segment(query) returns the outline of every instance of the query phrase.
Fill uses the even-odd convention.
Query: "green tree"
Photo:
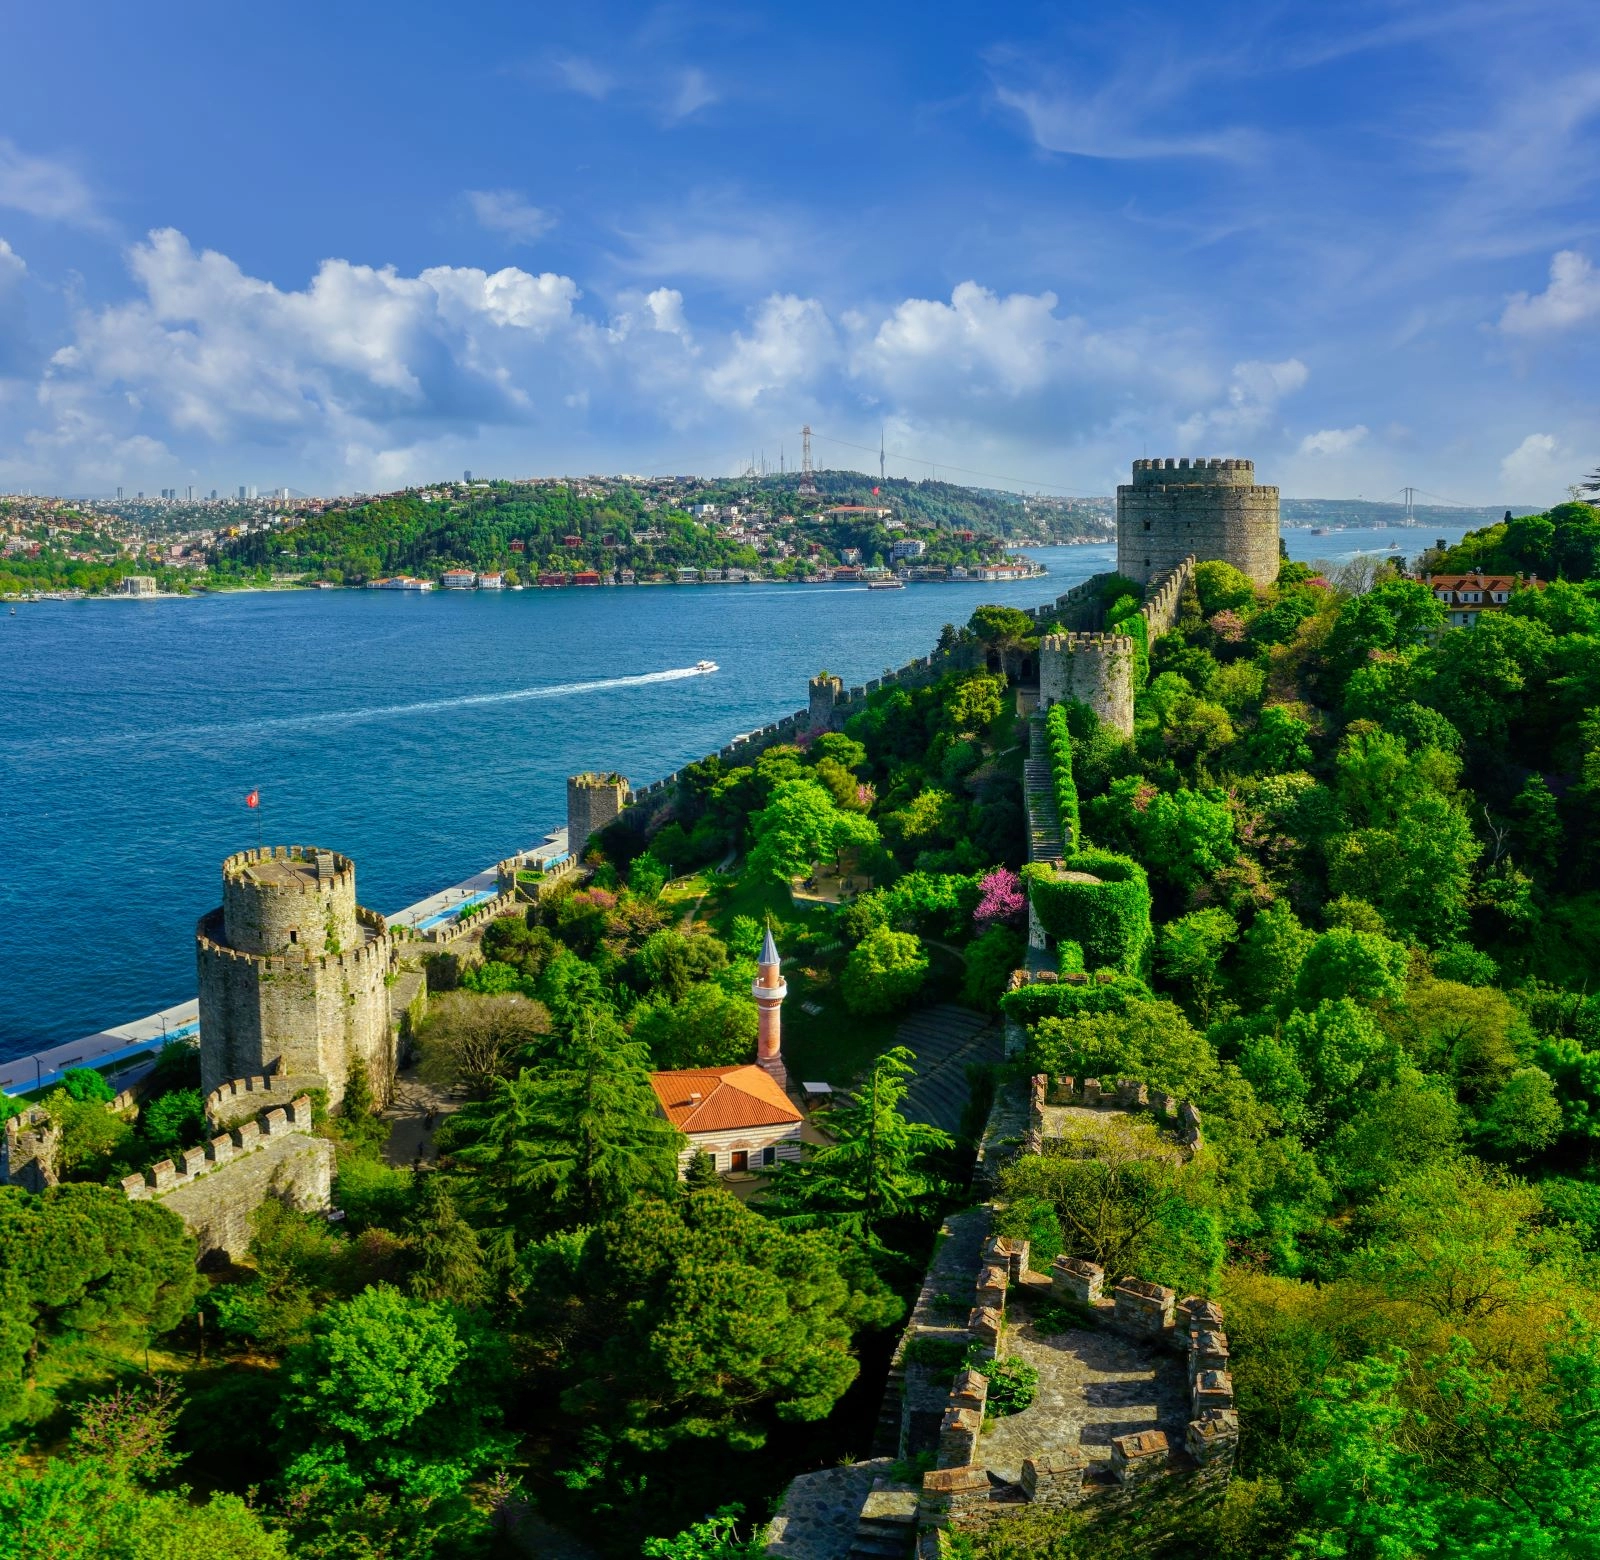
[[[1307,949],[1295,982],[1295,1000],[1300,1007],[1313,1007],[1322,1001],[1349,998],[1371,1003],[1398,1002],[1409,963],[1405,947],[1378,933],[1335,928],[1317,938]]]
[[[1213,908],[1189,913],[1170,922],[1160,929],[1157,951],[1157,968],[1184,996],[1191,1012],[1200,1023],[1208,1023],[1216,1014],[1222,991],[1221,966],[1238,937],[1238,922],[1224,910]]]
[[[876,844],[877,827],[859,814],[841,812],[826,787],[810,776],[778,782],[766,807],[750,821],[755,843],[750,854],[750,868],[770,881],[786,882],[809,871],[815,863],[830,859],[843,849]]]
[[[1260,911],[1241,940],[1239,967],[1239,983],[1243,995],[1257,1007],[1266,1007],[1285,1000],[1292,994],[1306,953],[1316,940],[1316,935],[1303,926],[1288,903],[1279,900]]]
[[[86,1184],[63,1184],[33,1195],[15,1187],[0,1187],[0,1411],[17,1402],[41,1352],[57,1341],[94,1336],[143,1342],[174,1327],[189,1311],[197,1290],[194,1241],[176,1215],[153,1202],[129,1202],[118,1189]]]
[[[634,1019],[633,1040],[647,1047],[654,1066],[663,1070],[733,1065],[748,1060],[755,1049],[759,1018],[755,1003],[748,998],[733,996],[711,983],[691,986],[678,1001],[644,1004]]]
[[[488,1291],[483,1250],[476,1232],[459,1214],[448,1178],[436,1172],[420,1176],[414,1210],[403,1231],[412,1250],[414,1264],[408,1279],[408,1290],[415,1299],[468,1307],[484,1302]]]
[[[950,1136],[939,1128],[907,1120],[900,1109],[915,1071],[915,1055],[905,1047],[895,1046],[878,1056],[869,1076],[849,1102],[816,1113],[833,1142],[811,1148],[802,1162],[780,1162],[774,1171],[765,1205],[784,1222],[800,1227],[824,1225],[868,1236],[889,1220],[923,1215],[933,1209],[946,1188],[937,1159],[953,1145]]]
[[[864,1015],[894,1012],[906,1005],[922,987],[928,968],[928,960],[916,935],[880,927],[868,933],[848,955],[839,983],[845,1002],[853,1013]]]
[[[681,1135],[660,1117],[648,1077],[648,1056],[643,1046],[629,1040],[610,1019],[592,1017],[582,1023],[560,1057],[497,1082],[486,1100],[463,1110],[451,1125],[456,1158],[477,1171],[496,1202],[522,1230],[548,1230],[593,1224],[648,1190],[664,1195],[675,1186]]]
[[[495,1432],[497,1373],[501,1368],[496,1340],[440,1303],[409,1298],[389,1285],[378,1285],[321,1314],[313,1324],[310,1340],[286,1359],[279,1417],[286,1478],[292,1485],[321,1483],[354,1494],[374,1488],[436,1498],[456,1493],[487,1463],[507,1451],[509,1443]]]
[[[847,1266],[832,1232],[793,1232],[759,1216],[720,1189],[707,1189],[670,1200],[640,1200],[597,1228],[585,1246],[578,1279],[584,1305],[597,1322],[574,1347],[573,1383],[562,1399],[569,1412],[608,1428],[624,1443],[649,1452],[696,1441],[752,1451],[765,1443],[772,1415],[782,1422],[824,1419],[858,1373],[848,1344],[858,1328],[883,1326],[900,1314],[900,1304],[883,1285]]]

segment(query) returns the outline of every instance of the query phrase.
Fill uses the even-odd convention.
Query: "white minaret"
[[[752,996],[758,1006],[759,1018],[757,1064],[765,1071],[786,1091],[788,1086],[787,1074],[781,1055],[781,1006],[787,994],[787,986],[782,976],[780,959],[769,925],[759,958],[757,977],[752,986]]]

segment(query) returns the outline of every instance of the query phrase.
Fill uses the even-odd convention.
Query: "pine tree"
[[[459,1215],[448,1180],[437,1172],[420,1176],[416,1209],[406,1224],[405,1233],[417,1260],[407,1285],[416,1299],[446,1301],[455,1305],[472,1306],[484,1302],[487,1290],[484,1253],[475,1230]]]
[[[905,1047],[892,1047],[877,1058],[870,1077],[852,1101],[818,1113],[817,1122],[835,1139],[828,1147],[814,1148],[800,1164],[778,1164],[763,1208],[794,1227],[827,1224],[869,1237],[887,1220],[924,1211],[948,1189],[936,1168],[935,1156],[953,1145],[949,1134],[933,1126],[908,1121],[899,1109],[915,1070],[915,1054]]]

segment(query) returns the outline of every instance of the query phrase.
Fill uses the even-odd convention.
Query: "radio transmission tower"
[[[880,484],[886,483],[886,471],[884,437],[882,431],[880,431]]]
[[[816,484],[811,452],[811,428],[806,424],[802,431],[802,463],[801,478],[798,489],[798,495],[816,497],[818,492]]]

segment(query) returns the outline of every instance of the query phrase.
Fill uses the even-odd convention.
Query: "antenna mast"
[[[805,424],[802,431],[802,471],[798,492],[800,496],[817,497],[817,488],[815,482],[811,451],[811,427]]]
[[[884,434],[880,429],[880,485],[886,481],[886,476]]]

